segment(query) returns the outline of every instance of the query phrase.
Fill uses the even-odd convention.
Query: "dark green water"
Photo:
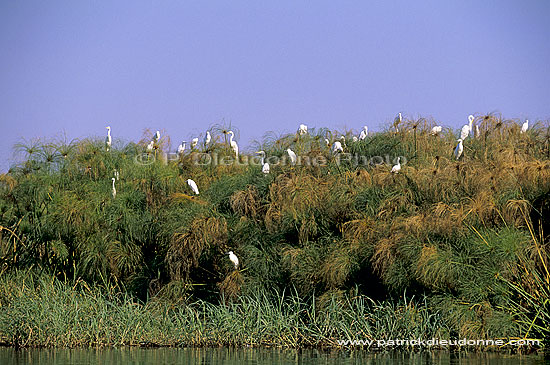
[[[376,353],[360,351],[344,351],[324,352],[316,350],[237,349],[219,348],[209,348],[177,349],[171,348],[149,349],[135,348],[113,349],[35,349],[17,350],[10,348],[0,348],[0,364],[25,364],[29,363],[44,365],[79,364],[225,364],[229,365],[250,364],[367,364],[375,365],[384,364],[508,364],[513,365],[517,364],[530,365],[547,363],[543,357],[531,355],[525,356],[484,353],[479,354],[471,353],[428,352],[418,353],[399,352],[387,353]]]

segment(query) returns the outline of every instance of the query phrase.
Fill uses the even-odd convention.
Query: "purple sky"
[[[497,111],[510,118],[550,119],[550,1],[270,1],[251,1],[117,0],[113,1],[71,0],[55,1],[1,0],[0,5],[0,127],[2,134],[0,171],[5,171],[12,160],[12,146],[22,138],[53,137],[65,133],[69,139],[90,136],[103,136],[109,123],[115,138],[138,140],[144,128],[163,129],[172,137],[172,144],[202,133],[211,124],[230,121],[240,129],[240,145],[244,147],[267,131],[294,132],[300,123],[316,126],[359,129],[365,124],[374,130],[391,120],[400,111],[407,117],[434,117],[444,125],[456,127],[467,122],[467,114]]]

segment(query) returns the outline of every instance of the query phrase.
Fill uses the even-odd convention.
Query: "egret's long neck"
[[[115,180],[112,180],[112,186],[114,190],[115,188]]]
[[[233,135],[231,132],[230,137],[230,143],[234,142],[233,141]]]
[[[108,130],[108,134],[109,138],[111,135],[110,134],[111,130],[109,128]]]
[[[265,155],[263,153],[261,156],[261,161],[262,167],[264,164],[264,159]]]

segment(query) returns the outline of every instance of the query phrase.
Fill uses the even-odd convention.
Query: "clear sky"
[[[465,123],[469,113],[501,112],[507,118],[550,119],[550,1],[302,1],[72,0],[0,0],[0,129],[4,138],[0,145],[0,171],[5,171],[11,162],[13,144],[24,138],[66,136],[70,139],[89,136],[103,136],[109,123],[114,137],[137,141],[145,128],[165,129],[174,142],[200,134],[211,124],[230,121],[240,129],[239,144],[244,147],[267,131],[294,132],[300,124],[360,130],[363,124],[374,130],[388,122],[400,111],[407,117],[433,117],[444,125],[456,127]]]

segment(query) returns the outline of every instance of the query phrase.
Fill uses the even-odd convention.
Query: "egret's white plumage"
[[[270,168],[269,163],[265,162],[264,161],[265,157],[265,153],[264,151],[260,151],[256,153],[261,155],[261,159],[262,171],[264,174],[269,174],[270,170]]]
[[[294,165],[296,164],[297,158],[296,154],[289,148],[288,147],[287,152],[291,161],[291,164]]]
[[[177,152],[179,156],[182,156],[185,152],[186,145],[186,141],[182,141],[182,142],[178,147]]]
[[[463,140],[468,137],[469,133],[470,133],[470,129],[469,125],[465,125],[461,128],[460,139],[462,139]]]
[[[299,136],[300,135],[303,135],[307,134],[308,126],[304,124],[300,124],[298,131]]]
[[[398,157],[397,160],[397,164],[393,166],[391,172],[394,173],[398,173],[401,169],[400,161],[400,157]]]
[[[115,178],[112,178],[112,196],[114,200],[116,197],[117,192],[115,186]]]
[[[475,133],[475,137],[478,138],[480,137],[480,132],[479,125],[476,124],[475,128],[476,132]]]
[[[114,176],[117,181],[119,180],[119,173],[115,168],[114,170]]]
[[[106,140],[105,138],[106,151],[109,151],[111,147],[112,143],[111,131],[111,127],[109,126],[107,126],[106,129],[108,130]]]
[[[361,132],[359,136],[359,140],[364,140],[368,135],[368,127],[366,126],[364,126],[362,131]]]
[[[157,130],[154,135],[153,137],[153,141],[156,142],[160,139],[160,132]]]
[[[335,141],[333,144],[332,149],[332,153],[335,154],[341,152],[343,152],[343,148],[341,142],[339,141]]]
[[[326,144],[326,146],[330,148],[330,142],[326,137],[324,140]]]
[[[438,135],[442,130],[442,126],[434,126],[431,130],[431,134],[434,135]]]
[[[352,139],[353,142],[357,142],[358,140],[359,139],[355,136],[353,136]]]
[[[454,151],[454,155],[457,160],[459,159],[463,152],[463,139],[457,139],[458,143]]]
[[[209,131],[207,131],[205,136],[204,139],[204,143],[205,147],[207,147],[211,141],[211,135]]]
[[[233,140],[234,136],[234,132],[233,131],[229,131],[228,134],[230,134],[230,146],[233,151],[235,154],[236,158],[238,158],[239,149],[238,146],[237,142]]]
[[[236,270],[238,268],[239,264],[239,260],[237,256],[232,252],[234,251],[229,251],[228,253],[230,261],[234,264]]]
[[[522,124],[521,131],[520,133],[525,133],[527,130],[529,125],[529,121],[528,120],[524,120],[526,121]]]
[[[197,185],[194,180],[188,178],[187,183],[192,190],[196,195],[199,195],[199,191]]]
[[[194,149],[198,143],[199,138],[198,140],[198,138],[193,138],[190,145],[191,149]]]
[[[150,152],[153,150],[154,145],[154,141],[152,141],[147,145],[146,149],[149,153]]]

